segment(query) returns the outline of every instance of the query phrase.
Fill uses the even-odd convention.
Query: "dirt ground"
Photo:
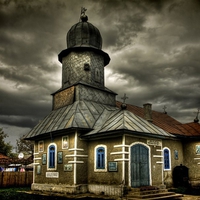
[[[188,195],[184,195],[182,198],[182,200],[200,200],[200,196]]]

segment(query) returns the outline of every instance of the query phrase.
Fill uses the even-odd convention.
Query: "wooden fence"
[[[20,172],[9,172],[3,171],[5,172],[0,172],[0,187],[13,187],[30,186],[32,184],[33,178],[33,173],[32,171]]]

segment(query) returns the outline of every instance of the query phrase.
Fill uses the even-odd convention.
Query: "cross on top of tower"
[[[164,104],[163,111],[164,109],[164,114],[167,114],[166,109],[167,108]]]
[[[88,20],[87,14],[86,16],[85,13],[87,10],[85,7],[81,7],[81,13],[80,18],[82,22],[87,22]]]
[[[125,93],[124,96],[121,98],[123,101],[124,104],[127,98],[128,100],[128,98]]]
[[[127,107],[126,103],[125,102],[127,98],[128,100],[128,98],[125,93],[124,95],[121,99],[123,100],[123,104],[122,102],[121,107],[122,109],[126,109]]]
[[[195,119],[194,120],[195,123],[198,123],[199,121],[198,116],[200,112],[200,111],[199,107],[197,110],[197,114]]]
[[[81,16],[82,14],[85,15],[85,12],[88,10],[84,7],[81,7]]]

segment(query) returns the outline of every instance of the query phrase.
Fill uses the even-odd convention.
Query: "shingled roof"
[[[144,134],[148,134],[153,135],[159,137],[174,137],[173,135],[153,124],[145,120],[133,113],[127,110],[122,109],[114,106],[110,106],[89,101],[77,101],[70,105],[54,110],[48,115],[37,125],[25,136],[25,139],[33,139],[37,137],[43,136],[48,133],[51,133],[73,128],[80,129],[86,129],[88,133],[83,136],[85,137],[93,137],[99,134],[105,134],[122,130],[132,132]]]

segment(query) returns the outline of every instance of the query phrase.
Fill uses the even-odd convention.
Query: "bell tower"
[[[81,12],[80,21],[71,27],[67,34],[66,39],[67,45],[67,49],[61,51],[58,56],[58,60],[62,63],[62,85],[61,89],[53,94],[53,109],[55,109],[71,104],[76,101],[82,100],[86,100],[93,101],[110,105],[115,105],[115,93],[107,89],[104,84],[104,67],[110,62],[110,58],[108,54],[102,51],[102,39],[101,35],[99,31],[95,26],[88,22],[88,18],[85,13],[86,9],[82,7]]]

